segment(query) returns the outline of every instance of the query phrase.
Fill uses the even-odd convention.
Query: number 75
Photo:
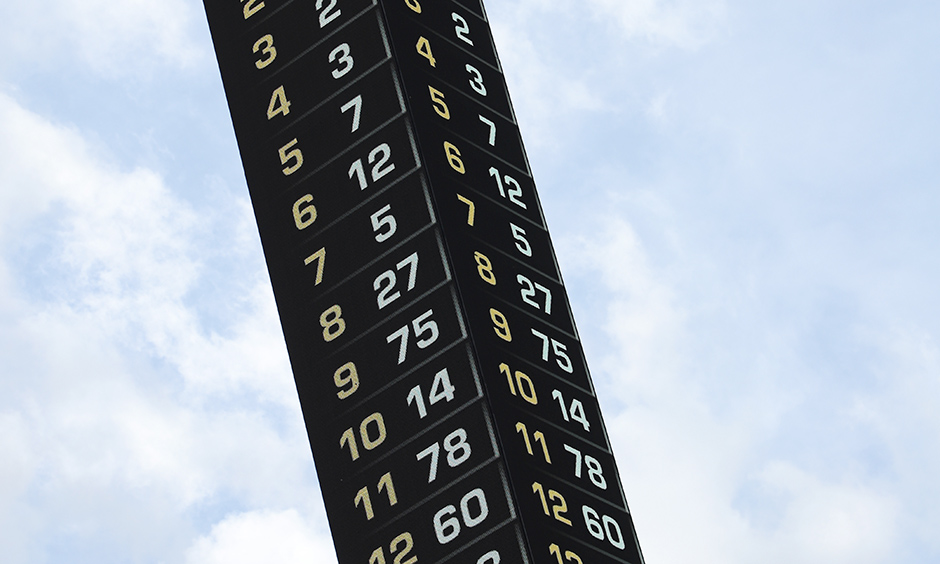
[[[547,362],[549,358],[549,345],[551,342],[551,348],[555,358],[556,362],[560,368],[569,373],[573,373],[573,367],[570,359],[566,352],[567,349],[565,345],[555,339],[551,339],[546,335],[533,328],[530,333],[542,340],[543,344],[542,351],[542,359]]]

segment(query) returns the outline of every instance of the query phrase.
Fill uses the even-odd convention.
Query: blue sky
[[[921,563],[940,558],[940,303],[936,289],[940,265],[940,141],[940,6],[926,2],[674,0],[485,0],[498,48],[645,554],[649,563]],[[0,549],[7,563],[83,562],[282,563],[335,561],[274,305],[201,3],[190,0],[35,0],[0,4],[0,408]]]

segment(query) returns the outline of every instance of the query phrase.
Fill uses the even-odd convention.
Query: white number
[[[317,0],[316,5],[316,10],[323,10],[319,16],[319,24],[321,29],[337,18],[341,15],[341,10],[337,9],[335,12],[331,13],[331,10],[336,7],[337,0],[329,0],[329,4],[324,11],[323,6],[324,0]]]
[[[450,403],[454,398],[455,387],[451,383],[447,369],[445,368],[436,373],[434,380],[431,387],[429,398],[429,404],[434,405],[443,399]],[[420,384],[411,389],[407,398],[408,405],[415,403],[421,419],[427,416],[427,412]]]
[[[482,96],[486,96],[487,92],[483,82],[483,78],[479,71],[472,64],[467,64],[465,68],[472,76],[469,82],[474,91],[475,91]]]
[[[455,12],[451,14],[453,21],[457,24],[455,27],[455,32],[458,38],[470,45],[473,46],[473,42],[469,37],[470,28],[466,20],[461,16]]]
[[[368,163],[373,165],[371,172],[372,181],[376,182],[386,175],[395,170],[395,163],[389,163],[391,156],[391,147],[386,143],[382,143],[371,151],[368,158]],[[366,189],[368,184],[364,170],[362,159],[357,159],[350,167],[348,173],[350,180],[355,176],[359,183],[361,189]]]
[[[598,460],[590,455],[583,455],[585,465],[588,467],[588,474],[590,479],[595,486],[603,490],[607,490],[607,485],[606,480],[603,475],[603,470]],[[564,449],[575,456],[575,464],[574,473],[577,478],[581,478],[581,471],[582,453],[575,448],[565,444]]]
[[[569,373],[573,373],[573,368],[570,359],[566,353],[566,346],[555,339],[549,339],[549,337],[533,328],[531,331],[533,335],[539,338],[543,341],[542,357],[543,361],[548,361],[549,351],[549,342],[551,342],[551,347],[553,352],[556,357],[556,363],[565,371]]]
[[[491,146],[495,146],[497,129],[495,123],[481,115],[479,115],[479,120],[488,126],[489,130],[489,143]]]
[[[357,95],[357,96],[345,104],[341,108],[341,112],[345,113],[350,109],[354,109],[351,133],[352,132],[356,132],[359,128],[362,105],[362,95]]]
[[[538,283],[534,283],[525,276],[520,273],[517,277],[517,282],[522,286],[521,291],[521,296],[524,302],[540,310],[544,310],[546,314],[551,314],[551,308],[552,298],[550,289]],[[532,298],[536,297],[536,289],[545,295],[545,303],[544,307]]]
[[[504,175],[505,185],[509,188],[508,195],[504,185],[499,170],[492,166],[489,170],[490,176],[495,178],[501,196],[508,199],[523,209],[527,209],[526,204],[521,200],[523,193],[522,188],[514,178],[508,175]]]
[[[374,164],[371,174],[373,182],[377,182],[381,178],[390,173],[395,169],[394,163],[388,163],[391,156],[391,149],[388,144],[383,143],[371,151],[369,155],[369,164]],[[381,153],[382,157],[376,161],[376,160]]]
[[[397,229],[397,222],[395,218],[391,213],[385,214],[391,211],[391,206],[389,203],[370,216],[374,232],[376,233],[375,240],[380,243],[386,241],[396,233]],[[385,229],[384,233],[381,229]]]
[[[532,251],[528,242],[525,238],[525,230],[511,222],[510,225],[516,248],[524,255],[528,257],[532,257]]]
[[[560,406],[563,418],[567,422],[574,421],[580,423],[586,432],[590,432],[590,424],[585,415],[583,405],[578,399],[572,399],[570,408],[566,407],[564,398],[561,392],[557,389],[552,391],[552,397],[558,401]]]
[[[440,544],[446,544],[456,539],[460,532],[460,523],[457,518],[450,516],[457,512],[456,506],[451,505],[447,505],[436,513],[433,520],[434,527],[437,538]]]
[[[593,508],[586,505],[582,507],[582,513],[589,532],[593,537],[599,540],[603,540],[606,538],[611,545],[621,550],[625,549],[625,544],[620,526],[614,519],[606,515],[601,517]],[[601,522],[604,524],[602,529]]]
[[[416,343],[420,349],[426,348],[435,342],[439,335],[438,326],[436,322],[427,318],[433,315],[433,310],[429,310],[414,320],[412,322],[415,337],[420,339]],[[428,331],[430,335],[423,338],[420,337]]]
[[[500,564],[500,555],[497,550],[493,550],[488,552],[479,558],[477,564]]]
[[[489,512],[484,492],[479,487],[465,494],[460,502],[460,512],[464,525],[469,528],[477,526],[487,518]],[[459,536],[461,528],[460,522],[457,518],[451,516],[457,513],[457,507],[448,504],[434,515],[433,522],[436,535],[440,544],[445,544],[451,542]],[[479,513],[474,517],[471,512],[470,503],[475,498],[479,506]]]
[[[416,343],[418,348],[422,349],[426,348],[435,342],[439,335],[438,324],[433,320],[427,319],[433,315],[433,310],[428,310],[417,318],[411,322],[414,332],[415,337],[420,339]],[[398,364],[404,363],[407,355],[407,343],[409,335],[409,327],[406,325],[387,336],[387,342],[391,343],[396,339],[401,339],[399,347]],[[430,333],[428,337],[420,338],[424,333]]]
[[[351,51],[349,46],[346,42],[337,47],[329,54],[329,62],[337,62],[341,65],[332,71],[332,75],[334,79],[338,79],[344,76],[351,71],[354,65],[354,60],[351,56]]]
[[[377,299],[378,308],[382,309],[398,299],[402,294],[398,291],[391,293],[397,283],[397,278],[394,270],[387,270],[381,274],[375,279],[373,284],[374,290],[378,292]],[[419,257],[417,252],[415,252],[396,264],[396,269],[399,271],[406,267],[410,267],[407,290],[405,291],[411,291],[415,287]]]
[[[435,443],[420,452],[416,455],[416,459],[420,461],[428,456],[431,457],[428,481],[430,483],[436,480],[440,447],[439,443]]]
[[[458,466],[467,460],[472,454],[471,448],[467,440],[467,434],[463,427],[454,431],[445,437],[443,443],[448,465],[453,468]],[[429,456],[431,457],[428,481],[430,483],[436,480],[438,468],[438,462],[441,445],[441,443],[435,443],[415,455],[417,460],[421,460]]]
[[[386,337],[389,344],[396,339],[401,339],[399,347],[398,364],[402,364],[405,361],[407,352],[407,343],[409,334],[409,330],[407,324]]]
[[[461,514],[464,524],[469,528],[475,527],[484,521],[488,515],[488,508],[484,493],[481,488],[477,488],[465,495],[461,500],[460,504]],[[470,500],[476,499],[480,507],[479,514],[475,517],[471,516],[470,505]]]

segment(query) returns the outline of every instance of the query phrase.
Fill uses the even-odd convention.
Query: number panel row
[[[322,317],[322,313],[337,304],[341,307],[344,323],[344,335],[336,335],[335,344],[343,343],[346,331],[350,337],[358,335],[379,324],[402,307],[451,278],[446,268],[439,234],[436,229],[429,228],[410,239],[406,240],[363,269],[326,292],[306,296],[313,299],[301,308],[303,318],[312,320]],[[334,340],[330,339],[311,348],[312,354],[327,354],[334,346]]]
[[[253,85],[288,66],[301,55],[343,29],[351,21],[360,18],[363,13],[376,6],[376,0],[243,0],[241,10],[232,10],[233,4],[230,0],[204,0],[214,37],[225,37],[227,41],[215,41],[217,55],[226,81],[229,85],[240,89]],[[372,36],[381,41],[382,34]],[[272,41],[264,41],[269,36]]]
[[[429,359],[443,347],[466,336],[464,324],[457,311],[454,285],[448,282],[417,298],[405,307],[376,324],[356,333],[343,333],[328,342],[324,342],[323,331],[330,331],[324,325],[336,325],[331,314],[323,324],[318,317],[294,316],[282,317],[286,338],[292,353],[292,362],[296,362],[303,371],[315,370],[326,361],[332,362],[340,358],[359,358],[374,371],[391,368],[396,372],[403,372]],[[335,305],[342,306],[337,299]]]
[[[393,66],[389,61],[360,75],[352,82],[317,103],[301,88],[302,82],[312,80],[310,76],[292,73],[251,93],[246,108],[244,133],[250,137],[267,140],[273,149],[271,155],[276,155],[279,147],[292,138],[304,139],[304,157],[312,164],[330,159],[341,149],[359,140],[363,135],[374,131],[394,117],[403,113],[405,108]]]
[[[510,223],[495,233],[503,234],[503,240],[512,241],[509,245],[502,243],[501,248],[495,248],[486,242],[467,236],[454,236],[452,230],[447,241],[453,262],[454,274],[462,285],[474,286],[497,298],[499,302],[510,308],[518,309],[534,316],[559,331],[564,332],[569,339],[577,340],[577,337],[564,286],[555,279],[548,277],[541,268],[532,268],[532,257],[526,257],[520,250],[528,251],[535,256],[540,250],[540,233],[522,229],[517,225]],[[494,231],[473,228],[472,233],[488,234]],[[448,225],[447,216],[442,213],[442,225]],[[494,306],[503,311],[506,307]]]
[[[481,374],[491,401],[502,403],[508,402],[526,410],[535,417],[564,428],[603,450],[610,450],[597,402],[593,392],[572,384],[568,379],[554,375],[543,369],[539,358],[539,366],[506,350],[478,347],[477,353],[481,366]]]
[[[419,561],[438,562],[449,556],[463,545],[469,545],[499,525],[509,523],[514,516],[507,497],[506,482],[498,461],[494,461],[474,471],[418,505],[387,520],[372,533],[362,534],[357,530],[344,535],[337,535],[336,546],[339,562],[366,563],[378,547],[388,544],[389,540],[404,531],[410,532]],[[511,535],[508,539],[500,539],[508,552],[514,548],[518,554],[518,542]],[[350,526],[345,522],[337,525],[344,528]]]
[[[428,174],[433,180],[432,185],[435,191],[448,186],[459,186],[489,198],[500,207],[545,231],[545,222],[532,178],[526,174],[517,171],[475,144],[462,142],[461,137],[441,126],[439,122],[416,120],[420,125],[417,139],[426,158]]]
[[[437,0],[410,3],[403,0],[382,3],[391,28],[397,30],[400,26],[400,19],[410,19],[443,40],[448,41],[455,47],[475,56],[480,60],[501,71],[487,22],[478,14],[461,6],[457,3]],[[417,10],[414,5],[420,5]]]

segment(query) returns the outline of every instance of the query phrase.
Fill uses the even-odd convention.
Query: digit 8
[[[323,312],[320,317],[320,323],[323,328],[323,337],[325,342],[330,342],[337,338],[345,332],[346,326],[345,320],[342,319],[342,311],[340,305],[334,305]]]
[[[467,440],[467,434],[465,430],[461,428],[448,435],[444,441],[444,447],[447,454],[447,459],[449,467],[456,467],[468,459],[472,453],[471,448]]]
[[[486,282],[492,285],[496,286],[496,279],[491,262],[487,256],[477,251],[478,252],[474,252],[474,257],[478,266],[478,272],[481,278]]]
[[[606,489],[607,485],[606,480],[603,475],[603,470],[598,460],[592,457],[586,457],[585,461],[588,468],[589,479],[600,489]]]

